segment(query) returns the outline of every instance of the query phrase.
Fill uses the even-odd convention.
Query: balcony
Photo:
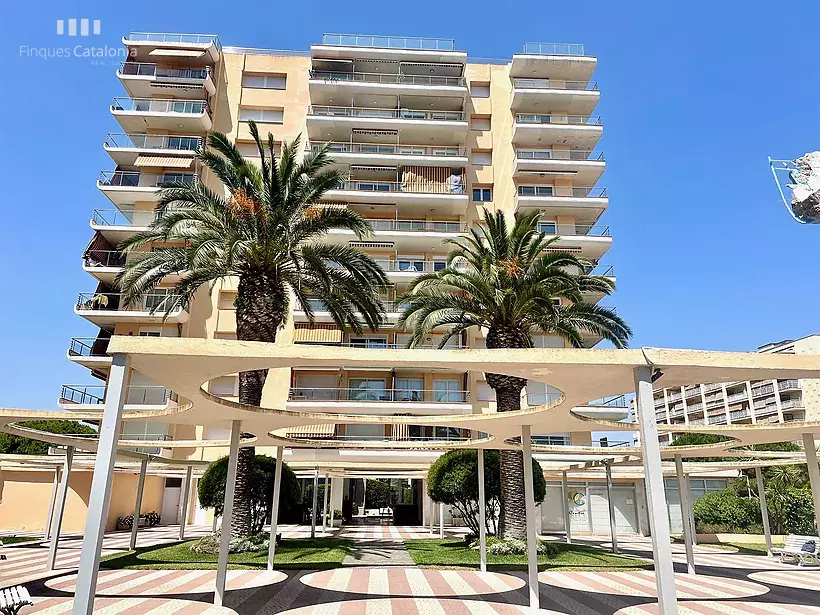
[[[467,57],[466,51],[456,51],[454,39],[351,34],[325,33],[321,45],[311,45],[311,55],[316,58],[363,59],[379,59],[406,62],[420,61],[425,62],[451,62],[465,64]]]
[[[314,321],[318,323],[331,323],[335,322],[332,317],[325,304],[320,299],[309,299],[308,301],[314,316]],[[381,302],[384,309],[386,322],[391,323],[395,323],[398,318],[402,308],[401,304],[391,299],[384,299]],[[293,320],[300,323],[309,322],[304,307],[298,303],[294,307]]]
[[[74,308],[76,314],[85,318],[96,325],[101,327],[110,326],[120,322],[159,323],[182,323],[187,321],[189,316],[187,310],[182,307],[179,302],[179,297],[171,293],[162,293],[158,292],[146,294],[137,302],[129,305],[123,304],[121,293],[97,292],[90,293],[80,293]]]
[[[569,187],[542,185],[518,185],[515,212],[538,210],[545,214],[556,215],[571,215],[578,217],[597,219],[606,209],[608,205],[608,199],[605,188],[573,186]]]
[[[554,222],[539,222],[538,227],[539,232],[560,237],[557,247],[568,250],[580,252],[584,257],[598,260],[611,248],[612,242],[610,227],[603,225],[561,224]],[[577,247],[579,250],[570,250]]]
[[[597,65],[597,58],[587,55],[583,44],[552,43],[525,43],[521,52],[513,55],[510,73],[511,77],[555,78],[559,77],[570,80],[589,81]]]
[[[516,144],[540,147],[548,145],[562,144],[574,149],[580,149],[593,150],[604,131],[599,116],[555,114],[516,113],[514,117],[513,132],[513,140]]]
[[[203,143],[203,138],[199,136],[184,136],[168,135],[112,133],[107,135],[104,144],[104,149],[118,166],[135,166],[139,157],[164,157],[175,163],[185,164],[188,169],[193,163],[193,157]],[[144,164],[148,160],[144,160],[139,163]]]
[[[461,76],[429,74],[425,75],[388,72],[346,72],[331,70],[312,70],[310,74],[309,89],[312,103],[332,103],[331,97],[341,96],[348,98],[352,95],[376,95],[387,94],[392,95],[436,97],[434,96],[453,97],[463,101],[467,94],[466,80]],[[395,67],[385,66],[388,71]],[[458,66],[458,75],[462,66]],[[436,71],[433,66],[429,71]]]
[[[126,258],[125,254],[117,250],[88,250],[82,260],[82,269],[99,280],[108,284],[112,284],[117,275],[123,270],[125,264]]]
[[[121,64],[117,72],[118,77],[129,96],[137,98],[143,97],[149,98],[156,94],[204,99],[217,93],[209,66],[199,67],[169,67],[152,63],[128,61]]]
[[[103,410],[107,386],[103,384],[99,385],[63,385],[58,402],[58,408],[70,410]],[[124,407],[128,409],[138,410],[155,409],[163,409],[172,404],[172,392],[164,387],[151,385],[147,386],[128,386]]]
[[[544,109],[560,109],[567,113],[575,115],[588,115],[594,110],[600,99],[600,93],[596,82],[584,81],[573,81],[561,79],[513,78],[513,87],[510,106],[513,111],[526,112],[537,112]]]
[[[145,231],[157,217],[157,213],[152,209],[144,209],[136,210],[132,208],[126,208],[122,210],[116,209],[94,209],[89,226],[95,231],[99,232],[113,245],[118,245],[125,239],[138,232]]]
[[[385,181],[377,179],[352,179],[345,181],[339,188],[325,192],[325,200],[332,201],[354,202],[365,204],[379,204],[386,203],[398,206],[410,207],[415,206],[427,209],[435,207],[437,212],[458,214],[466,211],[468,199],[463,183],[463,175],[452,176],[448,183],[435,183],[422,178],[399,181]]]
[[[93,370],[106,369],[111,363],[111,358],[107,352],[109,338],[105,337],[91,338],[81,337],[71,338],[69,347],[67,351],[67,358],[73,362]]]
[[[338,229],[331,230],[326,238],[330,241],[345,243],[354,242],[358,247],[367,248],[369,244],[376,244],[408,250],[423,250],[440,247],[443,240],[455,238],[467,231],[467,225],[457,221],[453,221],[398,219],[367,219],[373,229],[373,237],[362,241],[357,240],[353,231]]]
[[[221,46],[218,36],[213,34],[186,34],[139,32],[132,32],[122,39],[123,45],[129,49],[129,58],[134,61],[150,60],[160,58],[172,59],[177,62],[183,62],[193,64],[212,64],[219,61],[221,52]]]
[[[155,130],[162,130],[200,133],[212,129],[211,109],[207,101],[203,100],[170,99],[150,98],[131,98],[119,97],[114,99],[111,109],[112,114],[126,133],[138,133],[146,129]]]
[[[398,412],[409,412],[420,414],[468,413],[472,411],[469,391],[408,389],[382,387],[373,388],[336,388],[292,387],[289,392],[287,409],[297,411],[341,412],[361,414],[394,414]]]
[[[459,167],[466,167],[469,161],[466,149],[457,145],[419,145],[379,143],[325,142],[311,142],[309,150],[315,153],[327,145],[329,154],[336,163],[344,163],[364,165],[383,165],[387,164],[400,165],[440,166],[449,165]]]
[[[396,259],[374,259],[382,268],[386,272],[389,279],[395,281],[410,281],[422,273],[427,273],[443,270],[446,266],[446,259],[436,260],[428,260],[412,258],[405,258],[399,257]]]
[[[116,206],[123,206],[132,205],[137,202],[156,202],[159,198],[159,190],[164,184],[174,182],[193,183],[197,182],[197,175],[193,173],[174,172],[152,173],[137,171],[116,171],[101,171],[96,185],[109,199]]]
[[[514,169],[514,176],[520,179],[528,177],[566,177],[571,175],[574,182],[584,185],[595,185],[605,170],[606,164],[602,153],[589,150],[556,150],[549,148],[517,148]]]
[[[467,132],[468,124],[466,114],[460,110],[446,110],[414,109],[395,107],[356,107],[311,105],[308,110],[307,121],[308,134],[311,141],[330,140],[342,141],[349,140],[352,129],[401,131],[401,136],[409,142],[430,141],[431,137],[442,142],[456,143],[463,142]]]

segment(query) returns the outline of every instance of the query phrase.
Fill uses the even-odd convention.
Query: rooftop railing
[[[423,50],[438,51],[455,51],[455,39],[415,37],[371,35],[355,34],[325,33],[322,37],[322,44],[330,46],[365,47],[389,49]]]
[[[61,390],[60,399],[64,402],[79,404],[104,404],[106,392],[106,385],[63,385]],[[154,405],[164,405],[171,399],[171,390],[157,385],[134,386],[127,386],[125,404]]]
[[[157,188],[167,183],[174,182],[195,183],[197,179],[197,175],[192,173],[184,173],[172,172],[156,174],[137,171],[101,171],[98,180],[101,186],[122,187],[134,187]]]
[[[368,402],[412,402],[435,403],[467,403],[470,399],[470,391],[410,389],[392,388],[336,388],[292,387],[289,392],[289,399],[296,401],[345,401]]]
[[[514,122],[522,124],[544,124],[590,126],[601,126],[601,118],[597,116],[568,115],[558,114],[546,114],[516,113]]]
[[[518,185],[518,196],[531,197],[554,197],[559,198],[563,197],[568,198],[602,198],[606,197],[606,189],[601,187],[587,187],[581,186],[563,187],[559,187],[557,192],[555,187],[551,186],[533,185]],[[564,191],[568,193],[561,193]]]
[[[322,80],[332,82],[356,82],[390,84],[422,85],[435,86],[466,87],[466,81],[463,77],[430,75],[418,75],[398,73],[365,73],[310,70],[310,78],[314,80]]]
[[[168,311],[175,311],[181,309],[181,301],[179,296],[171,293],[148,293],[128,305],[123,302],[121,293],[79,293],[75,308],[80,311],[132,311],[152,313],[164,313]]]
[[[407,120],[450,121],[465,121],[466,117],[463,111],[438,111],[384,108],[349,107],[337,106],[310,106],[307,115],[372,118],[400,119]]]
[[[104,142],[106,148],[131,149],[151,149],[180,151],[193,153],[200,148],[203,142],[202,136],[182,136],[142,134],[109,133]]]
[[[147,227],[160,216],[157,212],[149,211],[141,211],[129,210],[128,215],[117,209],[94,209],[91,221],[94,226],[132,226]]]
[[[98,338],[77,337],[71,338],[68,352],[69,356],[88,357],[104,357],[108,356],[107,351],[109,340],[108,338]]]
[[[529,78],[514,78],[513,81],[514,88],[519,89],[542,89],[573,90],[598,91],[598,82],[560,80]]]
[[[135,76],[154,76],[164,78],[206,80],[211,72],[209,67],[197,68],[176,68],[159,66],[155,63],[127,62],[122,62],[119,71],[120,75]]]
[[[453,194],[462,195],[466,193],[463,184],[443,184],[418,181],[397,182],[391,181],[369,180],[361,180],[351,179],[341,183],[337,189],[342,190],[350,190],[366,192],[394,192],[413,193],[436,194]]]
[[[516,158],[520,160],[587,160],[604,161],[604,153],[590,150],[563,150],[541,149],[516,149]]]
[[[123,253],[117,250],[91,250],[83,256],[83,266],[89,268],[120,268],[125,265],[126,257]]]
[[[562,55],[585,56],[584,44],[556,43],[548,43],[530,42],[523,45],[523,54],[532,55]]]
[[[218,36],[214,34],[187,34],[165,33],[143,32],[131,32],[126,40],[133,41],[166,42],[171,43],[206,44],[214,43],[219,48],[221,47]]]
[[[328,146],[328,151],[332,153],[354,153],[388,155],[429,156],[451,157],[466,156],[466,149],[460,146],[441,146],[419,145],[391,144],[355,143],[335,142],[311,142],[310,148],[313,153],[320,151],[324,146]]]
[[[112,111],[129,111],[151,113],[163,113],[197,115],[201,115],[206,113],[210,115],[211,111],[207,101],[203,100],[166,99],[115,97],[111,107]]]
[[[375,231],[425,232],[463,233],[467,231],[467,225],[456,221],[416,220],[380,219],[367,219]]]

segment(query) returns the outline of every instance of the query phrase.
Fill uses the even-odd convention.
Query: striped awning
[[[311,425],[296,427],[286,432],[288,438],[293,438],[303,439],[328,438],[335,436],[335,425],[331,424],[324,425]]]
[[[310,328],[296,328],[294,332],[294,342],[308,342],[341,343],[342,339],[342,331],[337,328],[327,328],[317,326]]]
[[[159,167],[166,168],[185,169],[191,167],[194,158],[188,157],[159,156],[153,155],[138,155],[134,164],[138,167]]]
[[[198,58],[204,55],[205,51],[196,50],[174,49],[166,49],[158,48],[160,49],[155,49],[149,52],[149,56],[177,57]]]

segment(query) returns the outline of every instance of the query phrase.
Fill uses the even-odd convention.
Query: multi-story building
[[[660,424],[675,425],[702,425],[753,424],[760,422],[770,422],[781,423],[795,421],[816,420],[820,419],[820,388],[816,380],[778,380],[710,383],[671,389],[658,389],[654,391],[656,422]],[[762,353],[815,354],[820,353],[820,335],[812,335],[796,340],[787,340],[762,346],[757,350]],[[676,435],[668,432],[660,435],[662,442],[671,442]]]
[[[90,369],[96,384],[64,386],[59,405],[69,410],[102,408],[110,359],[105,352],[111,334],[234,339],[236,282],[228,279],[198,293],[187,307],[166,315],[162,305],[173,296],[177,276],[170,275],[138,304],[124,305],[113,281],[126,262],[117,244],[151,224],[162,182],[200,180],[217,190],[220,183],[198,164],[193,155],[210,129],[228,134],[246,157],[258,156],[247,122],[255,119],[262,134],[273,133],[277,147],[300,136],[307,152],[328,145],[336,165],[349,179],[325,199],[355,209],[372,223],[374,235],[364,242],[341,230],[327,239],[363,249],[380,261],[392,284],[383,291],[388,320],[380,331],[357,336],[337,328],[319,302],[314,307],[317,323],[312,325],[298,305],[279,342],[333,346],[403,347],[409,334],[394,327],[400,310],[394,300],[416,274],[445,266],[447,239],[456,237],[478,222],[483,208],[502,211],[511,218],[522,212],[539,212],[541,230],[559,238],[557,246],[582,257],[596,274],[615,276],[603,260],[613,241],[608,227],[599,221],[609,205],[606,191],[597,184],[605,168],[604,156],[596,148],[604,127],[594,113],[600,94],[592,77],[598,61],[579,45],[527,44],[509,60],[473,61],[452,40],[327,34],[307,51],[281,51],[221,46],[217,36],[133,33],[122,39],[130,54],[116,74],[126,94],[115,98],[109,112],[119,127],[103,141],[112,166],[100,172],[97,188],[110,203],[93,211],[90,224],[93,235],[81,263],[93,279],[75,303],[75,312],[96,328],[90,338],[72,338],[68,358]],[[469,434],[447,427],[390,425],[390,415],[481,412],[495,401],[482,373],[465,370],[402,370],[384,364],[365,371],[339,365],[333,370],[272,370],[264,391],[264,406],[384,415],[384,424],[317,427],[290,434],[308,440],[335,438],[357,440],[466,438]],[[302,448],[289,451],[288,463],[297,470],[311,470],[315,464],[343,469],[351,478],[404,455],[406,476],[417,476],[437,455],[425,451],[389,452]],[[125,423],[125,433],[132,439],[222,439],[221,430],[150,423]],[[174,394],[134,371],[131,376],[126,406],[163,408],[176,403]],[[228,376],[209,382],[210,393],[236,398],[239,378]],[[544,442],[589,444],[594,438],[589,433],[541,435]],[[480,331],[450,341],[448,347],[483,347]],[[530,403],[543,403],[552,392],[535,382],[528,388]],[[225,451],[173,449],[165,454],[217,456]],[[627,416],[621,403],[597,410],[617,419]],[[561,338],[541,335],[536,342],[545,347],[563,347]],[[357,497],[355,483],[345,480],[345,492]],[[589,334],[585,345],[592,347],[601,339]],[[435,347],[441,337],[433,333],[426,343]],[[338,509],[342,489],[333,495]]]

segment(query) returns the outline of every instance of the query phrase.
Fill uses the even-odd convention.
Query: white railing
[[[382,219],[365,219],[375,231],[425,232],[434,232],[461,233],[467,231],[467,225],[456,221],[416,220]]]
[[[558,187],[558,191],[567,191],[567,194],[556,193],[556,187],[545,185],[518,185],[517,196],[528,197],[582,198],[602,198],[606,197],[606,189],[601,187],[585,187],[581,186],[563,187]]]
[[[463,77],[432,75],[418,75],[399,73],[364,73],[310,70],[310,76],[311,80],[321,80],[331,82],[354,82],[388,84],[420,85],[435,86],[466,87],[466,81]]]
[[[159,174],[136,171],[101,171],[98,180],[100,186],[113,187],[134,187],[159,188],[164,184],[173,182],[191,184],[195,183],[197,179],[197,174],[191,173],[168,172]]]
[[[90,292],[92,293],[79,293],[76,305],[77,311],[131,311],[151,313],[157,313],[176,312],[182,309],[181,299],[178,295],[171,293],[148,293],[128,305],[123,302],[121,293]]]
[[[455,194],[462,195],[466,193],[463,184],[458,183],[448,184],[431,183],[419,181],[399,182],[375,180],[363,180],[351,179],[343,182],[335,189],[342,190],[349,190],[367,192],[395,192],[412,193],[435,194]]]
[[[214,43],[217,48],[221,48],[218,36],[214,34],[188,34],[166,33],[144,32],[131,32],[126,40],[131,41],[163,42],[174,43],[205,44]]]
[[[210,74],[210,67],[198,68],[181,68],[165,67],[159,66],[155,63],[129,62],[124,62],[120,64],[119,74],[127,76],[154,76],[163,78],[184,79],[206,80]]]
[[[455,39],[416,37],[372,35],[355,34],[325,33],[322,37],[322,45],[335,46],[366,47],[390,49],[425,50],[436,51],[455,51]]]
[[[105,147],[110,148],[135,149],[156,149],[180,151],[194,153],[202,146],[203,138],[199,136],[186,136],[143,134],[109,133],[104,142]]]
[[[556,43],[550,43],[530,42],[523,45],[523,54],[530,55],[564,55],[585,56],[584,44]]]
[[[319,116],[327,116],[394,119],[440,121],[465,121],[466,117],[463,111],[438,111],[386,108],[349,107],[339,106],[321,106],[311,105],[308,111],[308,115]]]
[[[95,404],[99,405],[104,404],[107,385],[63,385],[61,390],[60,399],[63,403],[86,404]],[[131,385],[127,389],[125,404],[144,405],[164,405],[170,400],[172,393],[169,389],[156,385],[135,386]]]
[[[129,111],[151,113],[164,113],[194,115],[210,114],[210,108],[207,101],[201,100],[164,99],[146,98],[137,98],[115,97],[111,107],[112,111]]]
[[[515,89],[547,89],[570,90],[598,91],[598,82],[576,81],[529,78],[514,78],[513,83]]]
[[[470,391],[410,389],[392,388],[334,388],[292,387],[289,392],[289,399],[296,401],[345,401],[368,402],[414,402],[437,403],[466,403],[470,401]]]
[[[544,124],[567,125],[592,126],[601,126],[601,118],[597,116],[570,115],[558,114],[544,114],[522,113],[515,113],[515,123],[526,124]]]
[[[94,209],[92,216],[91,223],[96,226],[122,226],[147,227],[160,217],[158,213],[152,210],[126,210],[125,212],[117,209]]]
[[[585,160],[604,161],[604,156],[602,152],[595,152],[591,150],[563,150],[541,149],[516,149],[516,158],[520,160]]]
[[[565,225],[552,222],[542,222],[538,224],[538,231],[552,235],[577,236],[611,236],[610,226],[600,225]]]
[[[397,144],[354,143],[337,142],[311,142],[310,149],[314,153],[319,151],[326,145],[330,153],[354,153],[388,155],[429,156],[454,157],[466,156],[466,149],[459,146],[441,146]]]

